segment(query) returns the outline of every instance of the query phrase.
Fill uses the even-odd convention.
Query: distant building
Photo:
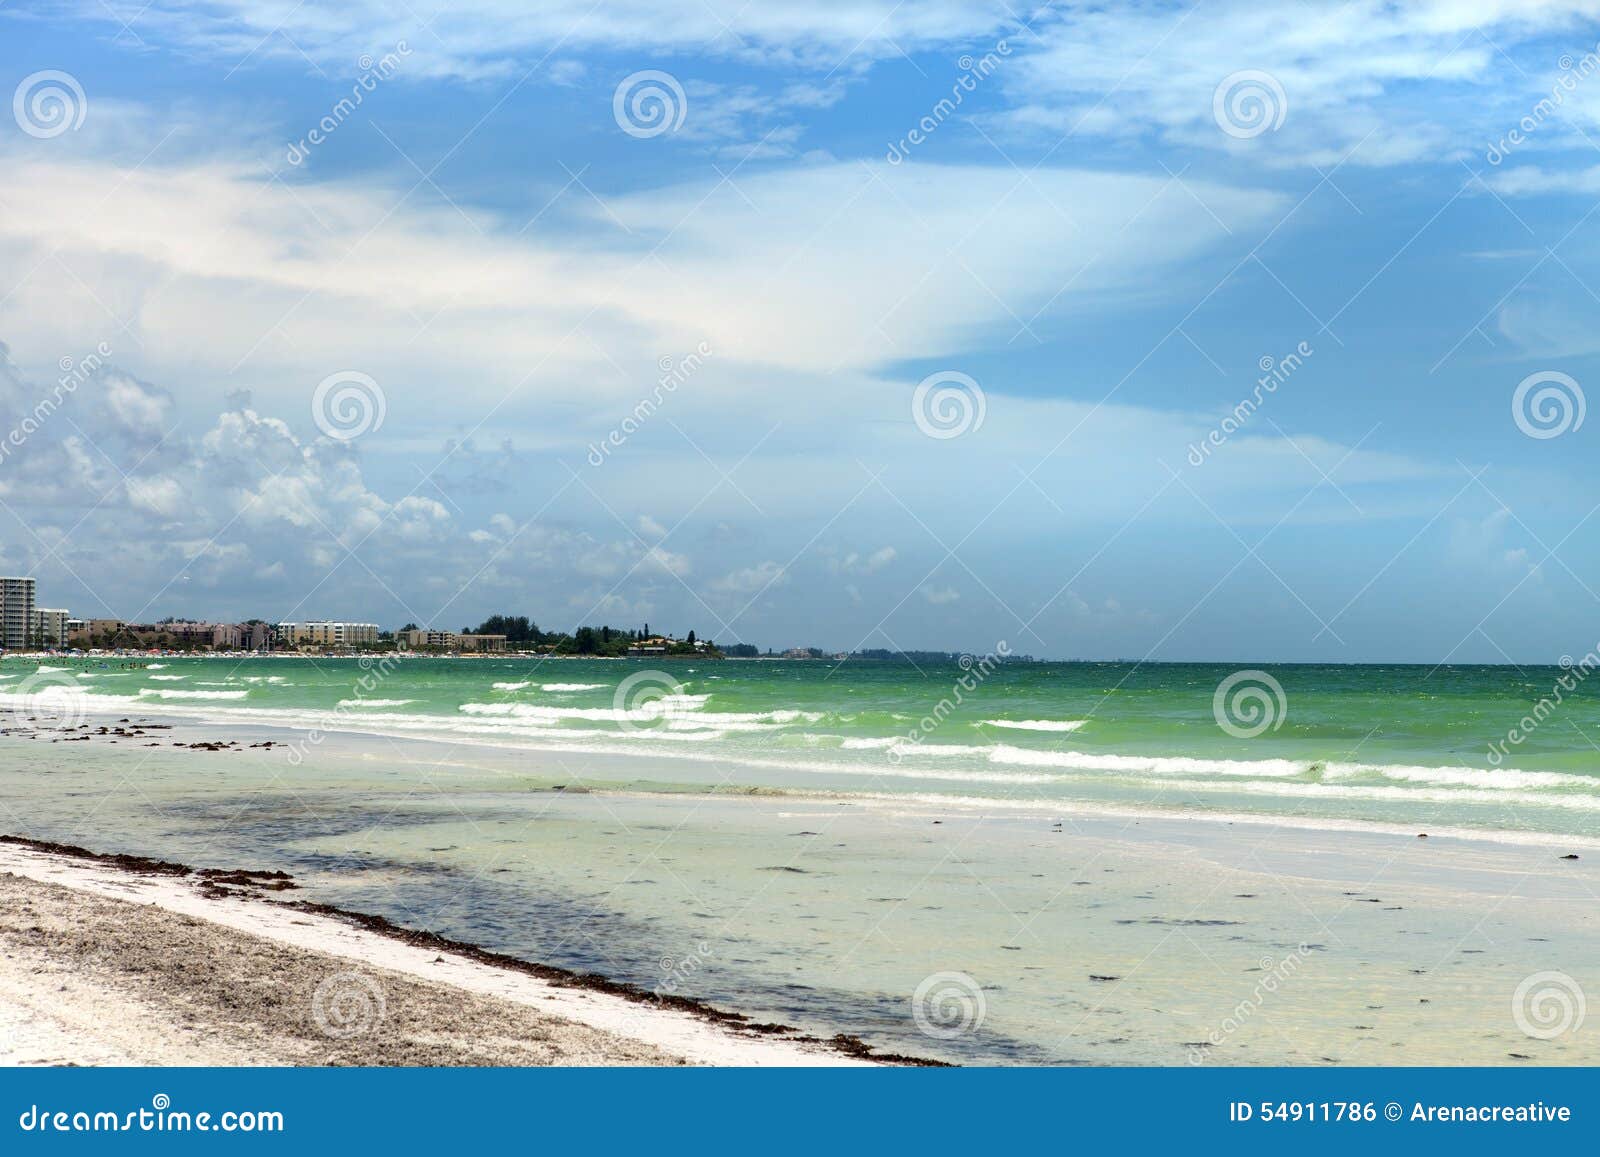
[[[85,620],[77,619],[68,620],[68,642],[75,646],[99,645],[103,642],[107,645],[115,645],[111,640],[127,631],[127,624],[122,620],[98,618]]]
[[[335,621],[312,621],[297,623],[280,623],[274,628],[277,642],[292,646],[309,645],[342,648],[353,648],[375,645],[378,641],[378,624]]]
[[[453,632],[418,629],[401,632],[400,639],[406,646],[413,649],[419,648],[456,649],[458,636]]]
[[[458,650],[468,652],[502,652],[506,651],[507,636],[503,634],[461,634],[455,637]]]
[[[263,622],[238,624],[215,624],[212,636],[212,647],[218,650],[261,650],[266,647],[269,637],[269,629]]]
[[[0,645],[7,649],[23,649],[29,645],[35,607],[36,585],[32,577],[0,577]]]
[[[36,608],[32,613],[30,624],[30,634],[32,645],[55,647],[66,646],[69,638],[69,611],[61,609]]]

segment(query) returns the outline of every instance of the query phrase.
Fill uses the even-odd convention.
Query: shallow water
[[[643,751],[623,756],[334,735],[312,744],[296,733],[180,720],[177,732],[63,743],[22,730],[0,739],[0,817],[16,833],[209,865],[289,869],[310,897],[538,960],[695,997],[822,1035],[851,1032],[884,1049],[984,1063],[1515,1063],[1512,1053],[1550,1064],[1600,1060],[1593,1033],[1531,1039],[1512,1016],[1511,999],[1525,978],[1554,969],[1596,989],[1598,856],[1592,841],[1532,845],[1176,817],[1091,816],[1049,800],[957,804],[892,792],[811,797],[751,783],[780,774],[731,759],[683,765]],[[303,746],[211,752],[173,746],[202,737],[254,742],[267,735]],[[686,766],[724,790],[711,795],[671,778]],[[1584,860],[1557,859],[1571,845]]]

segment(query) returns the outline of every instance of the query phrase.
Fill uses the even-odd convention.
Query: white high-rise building
[[[30,577],[0,577],[0,645],[7,649],[22,649],[28,646],[34,617],[36,587],[35,580]]]

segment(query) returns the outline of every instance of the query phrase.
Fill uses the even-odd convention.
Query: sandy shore
[[[272,880],[226,880],[135,870],[5,843],[0,846],[0,1063],[65,1065],[802,1065],[862,1063],[815,1042],[731,1027],[697,1016],[502,968],[462,954],[409,945],[334,916],[301,911],[274,897]]]

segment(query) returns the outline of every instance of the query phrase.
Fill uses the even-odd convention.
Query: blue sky
[[[1577,409],[1600,376],[1600,23],[1589,4],[1555,3],[1077,5],[604,3],[600,5],[155,2],[0,6],[0,88],[17,95],[0,128],[0,418],[15,433],[70,364],[111,352],[0,461],[0,565],[40,576],[42,600],[88,616],[358,617],[456,628],[502,609],[546,624],[638,623],[775,646],[947,648],[1098,658],[1551,662],[1600,638],[1595,437]],[[954,380],[955,437],[931,437],[916,421],[918,383]],[[628,95],[653,83],[665,94],[669,126],[629,118]],[[1531,375],[1525,403],[1552,389],[1544,427],[1512,402]],[[1295,354],[1272,391],[1258,392],[1261,364]],[[353,381],[353,426],[326,408]]]

